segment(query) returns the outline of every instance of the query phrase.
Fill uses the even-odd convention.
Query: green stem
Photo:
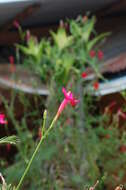
[[[51,124],[44,134],[43,134],[41,139],[40,140],[40,141],[37,146],[28,164],[19,182],[15,190],[19,190],[20,187],[23,182],[24,179],[33,161],[36,155],[36,154],[38,151],[44,139],[46,138],[53,127],[57,119],[57,115],[56,115],[53,120]],[[44,119],[42,129],[45,127],[45,123],[46,117],[44,117]]]

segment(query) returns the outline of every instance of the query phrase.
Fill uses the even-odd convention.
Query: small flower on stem
[[[87,16],[83,16],[82,20],[84,24],[88,19],[88,17]]]
[[[13,56],[9,56],[10,68],[10,70],[12,73],[15,72],[16,68],[14,62],[14,57]]]
[[[62,91],[64,95],[64,98],[59,107],[58,111],[56,115],[57,115],[58,118],[60,115],[67,105],[68,104],[72,104],[70,105],[74,107],[75,106],[76,106],[77,103],[79,103],[79,100],[75,99],[75,98],[72,93],[73,92],[69,91],[67,92],[65,88],[62,88]]]
[[[99,88],[99,83],[97,82],[96,81],[93,85],[94,90],[98,90]]]
[[[86,78],[87,77],[87,73],[85,72],[84,72],[81,74],[82,78]]]
[[[16,20],[14,20],[13,25],[15,28],[19,29],[20,27],[20,25],[18,21]]]
[[[93,50],[91,50],[90,53],[89,53],[91,58],[94,58],[96,54],[97,53]]]
[[[7,121],[5,119],[5,115],[4,114],[0,114],[0,124],[7,124]]]
[[[63,20],[60,20],[60,28],[64,28],[64,24]]]
[[[60,28],[63,28],[67,30],[69,29],[69,27],[68,23],[66,23],[62,20],[60,20]]]
[[[14,57],[13,56],[9,56],[9,60],[10,64],[14,64]]]
[[[126,151],[126,145],[121,145],[119,149],[121,153],[125,153]]]
[[[98,52],[98,59],[101,60],[103,59],[104,55],[102,51],[100,49]]]

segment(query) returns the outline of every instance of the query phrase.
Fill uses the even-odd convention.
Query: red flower
[[[126,145],[122,145],[119,150],[120,150],[121,153],[125,153],[126,151]]]
[[[12,73],[15,72],[16,68],[14,62],[14,57],[13,56],[9,56],[9,60],[11,68],[10,66],[10,70]]]
[[[84,72],[81,74],[82,78],[86,78],[87,77],[87,73],[85,72]]]
[[[20,25],[18,21],[16,19],[13,23],[13,26],[18,29],[19,29]]]
[[[100,49],[98,52],[98,59],[101,60],[103,59],[104,55],[102,51]]]
[[[69,102],[71,105],[71,106],[75,106],[79,101],[80,100],[75,99],[71,91],[69,91],[67,92],[65,88],[62,88],[62,91],[64,95],[64,98],[60,105],[60,106],[57,113],[57,116],[58,118]]]
[[[94,89],[97,90],[99,89],[99,83],[97,82],[96,81],[93,85]]]
[[[13,56],[9,56],[9,60],[10,64],[14,64],[14,57]]]
[[[76,99],[75,99],[71,91],[67,92],[65,88],[63,88],[62,91],[64,94],[65,99],[72,105],[70,106],[74,106],[80,101]]]
[[[0,114],[0,124],[7,124],[7,121],[5,119],[5,115],[4,114]]]
[[[91,50],[90,52],[90,56],[91,58],[95,57],[96,53],[94,50]]]

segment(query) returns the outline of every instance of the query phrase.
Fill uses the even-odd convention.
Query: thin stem
[[[41,138],[39,143],[38,144],[30,160],[22,176],[15,190],[19,190],[20,187],[23,182],[24,179],[32,163],[34,158],[35,158],[36,154],[38,151],[44,139],[46,138],[53,127],[57,119],[57,115],[56,115],[53,120],[49,127],[46,131]],[[46,128],[45,127],[46,116],[42,118],[44,119],[42,129]]]

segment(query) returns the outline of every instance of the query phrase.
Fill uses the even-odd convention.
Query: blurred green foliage
[[[68,20],[69,28],[69,32],[67,32],[64,26],[60,26],[57,30],[57,32],[51,32],[51,38],[45,39],[42,38],[39,42],[35,37],[31,35],[26,45],[17,44],[17,48],[22,52],[25,57],[24,63],[29,69],[31,68],[46,84],[50,84],[50,82],[53,78],[57,84],[62,85],[66,85],[71,78],[76,75],[80,76],[80,73],[88,66],[92,67],[95,71],[99,77],[98,66],[98,59],[96,55],[93,59],[90,56],[90,51],[93,49],[97,51],[99,47],[98,45],[103,39],[111,33],[106,33],[98,35],[94,29],[94,27],[96,20],[95,16],[85,21],[81,16],[76,20]]]
[[[92,97],[84,91],[87,85],[91,85],[91,82],[82,80],[81,74],[87,67],[91,67],[95,72],[97,77],[101,77],[99,70],[99,61],[97,56],[93,57],[90,56],[90,51],[93,50],[97,53],[101,43],[109,33],[98,35],[95,30],[95,26],[96,18],[94,17],[85,19],[79,16],[76,20],[68,20],[69,29],[68,33],[65,28],[65,24],[59,27],[57,32],[51,32],[51,38],[38,40],[32,35],[25,45],[17,44],[17,49],[18,47],[24,57],[24,65],[36,73],[49,87],[50,91],[50,95],[46,101],[43,97],[32,95],[32,102],[25,94],[21,93],[13,92],[11,101],[9,101],[3,97],[2,97],[8,116],[9,121],[20,139],[20,143],[17,146],[17,153],[13,157],[13,163],[6,168],[6,161],[1,164],[2,171],[6,178],[8,183],[12,183],[16,185],[20,178],[38,142],[39,137],[38,132],[42,122],[42,108],[46,107],[49,111],[48,116],[48,122],[50,122],[50,118],[55,114],[60,102],[63,98],[61,91],[62,86],[65,86],[75,92],[79,97],[81,101],[80,105],[73,110],[72,108],[67,108],[56,125],[56,127],[44,143],[41,148],[27,176],[23,189],[38,190],[71,190],[82,190],[89,184],[91,185],[95,183],[98,178],[101,181],[97,189],[100,190],[113,183],[120,183],[122,178],[124,177],[126,153],[121,154],[119,150],[120,146],[125,145],[125,132],[121,133],[118,123],[118,114],[110,115],[107,113],[101,113],[98,109],[98,104],[99,98]],[[17,98],[19,106],[20,110],[17,109]],[[21,114],[17,113],[21,110]],[[109,138],[105,137],[109,134]]]

